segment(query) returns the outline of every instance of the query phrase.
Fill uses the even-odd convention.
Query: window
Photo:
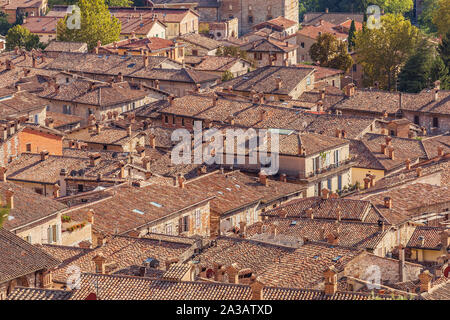
[[[192,55],[197,56],[198,56],[198,50],[192,50]]]
[[[301,47],[304,48],[305,48],[305,43],[303,42],[301,42]]]
[[[34,188],[35,192],[41,195],[43,194],[43,189],[41,188]]]
[[[32,143],[27,143],[26,146],[26,152],[31,152],[32,149],[31,144]]]
[[[262,60],[262,53],[260,52],[255,52],[254,55],[256,60]]]
[[[34,123],[37,124],[39,123],[39,115],[37,114],[35,115],[34,116]]]
[[[172,233],[172,224],[170,223],[166,225],[165,229],[165,233],[169,235],[173,234]]]
[[[24,240],[31,244],[32,242],[32,240],[31,235],[29,235],[25,237]]]
[[[332,180],[330,177],[327,181],[327,188],[328,190],[332,190]]]
[[[338,175],[338,190],[341,190],[342,188],[342,175]]]
[[[253,210],[254,214],[254,222],[257,222],[258,220],[258,214],[257,210],[253,209],[254,211]]]
[[[201,225],[201,211],[200,209],[196,209],[194,215],[195,220],[195,224],[196,228],[199,228]]]
[[[339,165],[340,157],[340,152],[339,150],[335,150],[334,155],[335,153],[335,164],[338,165]]]
[[[169,121],[168,119],[168,116],[166,115],[164,115],[164,121],[167,125]]]
[[[308,76],[306,80],[306,84],[309,85],[311,85],[311,78]]]
[[[253,23],[253,16],[248,16],[248,23]]]
[[[439,128],[439,122],[437,117],[433,117],[433,127],[438,128]]]
[[[395,130],[390,130],[390,134],[391,136],[395,136]]]
[[[78,184],[77,189],[78,187],[78,192],[83,192],[84,191],[84,187],[83,184]]]
[[[354,72],[358,71],[357,70],[357,65],[355,64],[354,63],[352,67]]]
[[[63,105],[63,114],[71,114],[71,107],[68,105]]]
[[[414,118],[414,122],[416,125],[420,125],[420,120],[418,115],[415,115]]]
[[[175,116],[172,116],[172,124],[175,125],[176,121]]]
[[[229,5],[229,10],[231,11],[233,8],[232,4]]]
[[[67,84],[68,82],[69,84],[69,78],[67,77],[65,79]]]
[[[182,232],[188,232],[189,230],[189,216],[184,216],[182,219]]]
[[[185,120],[183,117],[181,120],[181,125],[184,126],[185,126]]]

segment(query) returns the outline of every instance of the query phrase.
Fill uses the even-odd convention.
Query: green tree
[[[438,10],[439,8],[438,0],[424,0],[422,4],[423,9],[421,14],[418,18],[418,22],[421,29],[426,33],[433,33],[437,32],[437,28],[435,24],[433,22],[433,17],[435,13],[435,10]]]
[[[58,21],[57,26],[57,39],[61,41],[73,41],[86,42],[90,51],[97,45],[98,40],[103,44],[108,44],[114,41],[118,41],[121,29],[120,21],[109,13],[108,7],[103,0],[80,0],[78,3],[80,10],[81,17],[80,28],[68,29],[68,21],[70,22],[70,16],[66,16],[65,18]]]
[[[436,8],[433,12],[432,23],[436,26],[438,35],[444,35],[450,32],[450,1],[448,0],[438,0],[438,8]]]
[[[450,75],[449,71],[448,66],[445,65],[441,57],[439,55],[435,57],[431,66],[430,72],[430,76],[431,82],[438,80],[440,81],[440,85],[441,89],[447,90],[450,89]]]
[[[353,60],[348,52],[346,43],[337,39],[335,36],[329,33],[324,33],[319,36],[314,44],[310,47],[309,53],[313,61],[319,61],[321,66],[339,69],[347,72],[353,63]]]
[[[133,1],[129,0],[106,0],[106,4],[110,7],[130,7],[133,3]]]
[[[6,35],[9,30],[12,26],[7,20],[7,16],[5,13],[1,12],[0,13],[0,34],[4,36]]]
[[[1,207],[0,205],[0,230],[2,227],[4,222],[7,218],[10,212],[10,208],[7,206],[2,205]]]
[[[426,39],[422,40],[415,53],[410,56],[399,74],[399,90],[404,92],[417,93],[430,86],[431,79],[431,69],[433,62],[433,54],[432,49]]]
[[[355,50],[357,54],[357,62],[362,65],[368,84],[372,85],[377,81],[382,88],[390,90],[394,89],[400,68],[414,51],[418,45],[419,37],[419,31],[416,27],[412,26],[410,21],[405,19],[402,15],[396,14],[387,14],[381,17],[381,27],[378,29],[367,29],[363,31],[356,32],[355,41]]]
[[[377,5],[387,13],[399,14],[403,14],[413,9],[413,0],[371,0],[370,3],[373,4]]]
[[[355,45],[354,38],[356,30],[355,23],[355,22],[356,21],[352,20],[351,25],[349,30],[348,41],[348,48],[350,52],[354,47]]]
[[[223,73],[222,78],[222,82],[224,82],[230,80],[234,78],[233,74],[228,70],[227,70]]]
[[[450,31],[448,31],[442,38],[442,39],[438,46],[438,49],[437,49],[440,56],[446,66],[450,66]]]
[[[36,49],[41,49],[45,47],[39,40],[39,38],[37,35],[31,34],[29,30],[19,25],[17,25],[8,30],[6,37],[6,50],[10,51],[14,49],[15,47],[24,48],[27,50]]]

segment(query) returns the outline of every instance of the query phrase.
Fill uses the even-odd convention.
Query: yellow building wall
[[[352,167],[351,170],[352,180],[352,184],[354,184],[358,181],[361,186],[364,187],[364,179],[366,176],[366,174],[370,174],[375,175],[375,179],[374,181],[375,183],[379,180],[384,177],[384,170],[379,170],[363,168],[358,168]]]
[[[426,261],[429,262],[437,262],[438,257],[442,255],[442,252],[437,250],[429,250],[415,249],[411,249],[411,258],[420,262]]]

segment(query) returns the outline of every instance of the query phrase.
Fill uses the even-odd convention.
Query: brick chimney
[[[280,175],[280,181],[283,182],[287,182],[287,175],[284,173]]]
[[[11,189],[9,189],[5,191],[5,195],[6,201],[8,208],[13,209],[14,209],[14,191]]]
[[[405,166],[406,170],[410,170],[411,168],[411,161],[410,159],[406,159],[405,162]]]
[[[96,269],[96,273],[103,274],[105,274],[106,273],[105,266],[106,259],[102,253],[100,252],[92,259],[95,265]]]
[[[312,208],[308,208],[306,211],[307,217],[310,219],[314,219],[314,210]]]
[[[328,189],[327,188],[323,188],[321,192],[322,199],[325,200],[329,198],[329,193],[330,193]]]
[[[258,277],[254,282],[250,284],[251,292],[252,295],[251,300],[263,300],[263,290],[265,286],[264,285],[259,279]]]
[[[184,188],[185,186],[185,180],[186,180],[184,176],[182,174],[178,174],[177,178],[178,184],[178,185],[180,188]]]
[[[325,97],[325,94],[326,92],[324,88],[320,90],[320,100],[324,101]]]
[[[391,144],[392,138],[388,136],[386,136],[385,139],[386,146],[391,146]]]
[[[336,129],[335,132],[335,137],[338,138],[342,138],[342,131],[340,129]]]
[[[354,84],[351,83],[351,84],[346,85],[344,88],[345,95],[348,97],[352,97],[355,93],[355,88]]]
[[[370,179],[367,175],[363,180],[364,180],[364,189],[368,189],[369,187]]]
[[[433,278],[433,277],[428,270],[426,270],[419,275],[420,285],[420,291],[421,293],[428,292],[431,288],[431,282]]]
[[[47,160],[49,156],[49,152],[46,150],[44,150],[40,152],[40,157],[41,161],[43,161]]]
[[[95,124],[96,128],[96,134],[99,135],[100,134],[102,129],[100,124],[98,123]]]
[[[242,220],[239,223],[239,231],[241,235],[245,238],[247,229],[247,226],[246,221]]]
[[[143,168],[148,171],[149,169],[150,171],[150,158],[147,157],[142,160]]]
[[[392,198],[390,197],[385,197],[384,200],[384,207],[388,209],[392,209],[393,204],[392,202]]]
[[[437,148],[437,152],[438,156],[442,156],[440,157],[444,156],[444,148],[442,146],[438,146]]]
[[[422,167],[417,167],[416,169],[416,173],[417,177],[421,177],[422,175],[422,171],[423,171]]]
[[[450,236],[448,231],[447,230],[443,230],[445,231],[441,232],[440,237],[442,247],[441,250],[445,253],[447,253],[447,249],[450,245],[450,240],[449,236]]]
[[[5,182],[7,181],[6,177],[6,173],[7,169],[6,167],[0,167],[0,182]]]
[[[131,137],[132,133],[132,129],[130,124],[127,128],[127,136],[130,137]]]
[[[45,121],[45,126],[50,128],[54,128],[54,120],[51,118],[46,118]]]
[[[174,94],[173,96],[172,94],[167,97],[170,107],[171,106],[173,106],[174,102]]]
[[[148,56],[143,56],[143,59],[144,67],[147,68],[149,64],[149,60]]]
[[[381,144],[381,148],[380,152],[383,154],[386,154],[386,144]]]
[[[262,185],[267,186],[268,186],[268,181],[267,176],[264,172],[260,172],[259,175],[259,180]]]
[[[282,81],[281,77],[277,77],[275,78],[276,84],[276,86],[279,91],[281,89],[283,84]]]
[[[434,92],[434,100],[435,102],[439,101],[439,91],[437,88]]]
[[[394,147],[390,146],[388,150],[389,150],[389,157],[391,160],[395,160],[395,158]]]
[[[334,266],[330,266],[324,273],[324,290],[326,295],[334,295],[337,291],[337,272]]]
[[[236,263],[233,263],[233,264],[227,267],[226,270],[226,271],[228,278],[229,283],[238,284],[239,284],[239,280],[238,273],[239,272],[238,267]]]
[[[99,164],[99,163],[101,159],[101,154],[99,153],[93,153],[95,154],[90,154],[89,156],[90,162],[89,166],[93,167]]]

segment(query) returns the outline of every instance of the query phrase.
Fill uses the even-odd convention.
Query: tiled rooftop
[[[410,239],[406,247],[412,248],[425,249],[437,250],[441,250],[442,246],[441,238],[441,234],[444,230],[444,228],[422,226],[418,226],[415,230]]]

